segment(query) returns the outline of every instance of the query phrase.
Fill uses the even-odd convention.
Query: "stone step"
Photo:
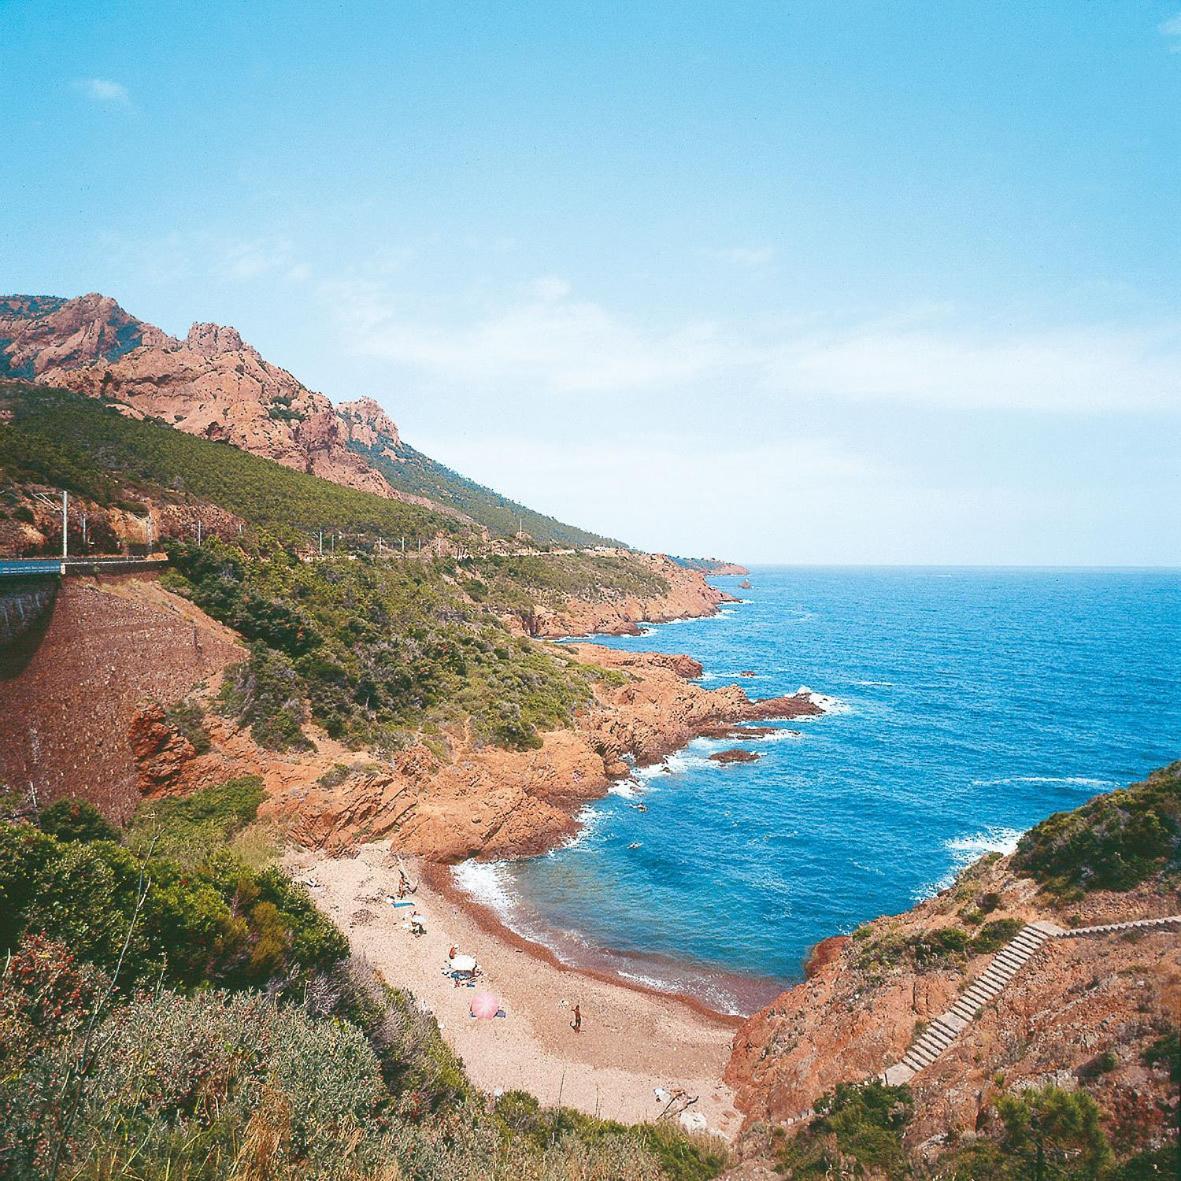
[[[936,1020],[940,1022],[957,1034],[967,1027],[963,1019],[950,1012],[950,1010],[940,1014]]]
[[[908,1083],[912,1080],[917,1072],[912,1068],[900,1062],[887,1070],[883,1076],[883,1080],[887,1085],[898,1086]]]
[[[1018,968],[1024,965],[1030,957],[1027,955],[1019,955],[1015,953],[1000,953],[991,962],[991,966],[1011,966],[1014,968]]]
[[[931,1028],[936,1029],[941,1033],[948,1037],[949,1041],[955,1040],[959,1036],[960,1029],[950,1023],[946,1017],[942,1016],[931,1021]]]
[[[1016,954],[1028,956],[1035,954],[1039,951],[1043,943],[1030,941],[1013,941],[1015,942],[1007,946],[1006,950]]]
[[[932,1022],[927,1027],[920,1040],[931,1040],[945,1047],[950,1044],[955,1040],[954,1036]]]
[[[1003,957],[1024,959],[1035,953],[1033,949],[1022,947],[1014,947],[1011,943],[1002,948],[997,954],[997,959]]]
[[[965,993],[977,992],[986,994],[990,997],[998,994],[1003,989],[1004,981],[998,980],[994,977],[980,977],[972,982],[965,991]]]
[[[931,1034],[929,1030],[916,1040],[915,1045],[925,1048],[936,1054],[940,1054],[951,1044],[949,1040]]]
[[[943,1043],[930,1039],[921,1039],[918,1044],[924,1052],[930,1053],[934,1057],[939,1057],[947,1050],[949,1043]]]

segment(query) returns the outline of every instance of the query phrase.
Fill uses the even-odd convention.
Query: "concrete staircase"
[[[1077,928],[1060,929],[1055,933],[1055,937],[1064,938],[1121,932],[1174,926],[1181,927],[1181,915],[1144,919]]]
[[[1029,923],[994,957],[983,974],[973,980],[958,997],[950,1009],[932,1020],[898,1063],[886,1070],[879,1078],[887,1084],[900,1085],[908,1082],[938,1058],[958,1037],[988,1003],[1000,994],[1008,983],[1049,940],[1177,926],[1181,926],[1181,915],[1080,928],[1066,929],[1045,921]]]

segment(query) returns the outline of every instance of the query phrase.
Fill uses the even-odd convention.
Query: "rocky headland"
[[[268,789],[263,811],[298,845],[339,854],[367,841],[389,839],[392,849],[446,864],[473,857],[494,859],[540,853],[574,834],[580,805],[599,796],[633,767],[657,763],[702,733],[729,732],[748,719],[787,719],[818,715],[822,711],[806,694],[753,702],[736,685],[707,690],[689,679],[700,674],[700,666],[687,657],[619,652],[589,644],[572,645],[580,660],[619,675],[598,685],[594,705],[579,713],[572,728],[545,733],[537,750],[511,751],[478,742],[465,733],[448,734],[445,744],[414,744],[383,763],[345,749],[312,728],[316,751],[286,754],[260,750],[246,734],[211,716],[207,721],[213,748],[206,754],[189,753],[158,707],[138,714],[131,726],[143,794],[182,793],[247,772],[261,775]],[[743,737],[766,732],[741,730]]]
[[[1161,869],[1128,889],[1091,888],[1085,865],[1073,883],[1050,877],[1043,867],[1065,848],[1064,821],[1055,817],[1033,831],[1040,844],[1008,856],[989,855],[960,874],[955,884],[902,915],[887,916],[818,944],[808,962],[805,980],[746,1021],[735,1040],[726,1076],[744,1116],[744,1152],[755,1159],[771,1156],[785,1133],[793,1136],[808,1125],[815,1103],[840,1084],[872,1080],[900,1061],[928,1023],[946,1012],[1027,923],[1043,922],[1065,930],[1181,914],[1181,881],[1177,878],[1176,817],[1181,811],[1181,764],[1175,764],[1138,787],[1095,801],[1093,819],[1074,812],[1080,847],[1091,847],[1097,878],[1114,857],[1099,844],[1118,824],[1138,843],[1139,816],[1152,812],[1173,836],[1162,843]],[[908,1080],[915,1106],[906,1133],[907,1149],[928,1159],[988,1129],[998,1097],[1035,1087],[1085,1088],[1098,1104],[1113,1143],[1151,1145],[1166,1139],[1177,1111],[1176,1080],[1152,1060],[1152,1047],[1175,1030],[1181,1007],[1181,925],[1049,939],[932,1063]],[[1093,841],[1083,824],[1104,835]]]
[[[127,818],[141,798],[189,792],[247,772],[261,775],[268,791],[264,811],[299,845],[342,852],[364,841],[389,838],[397,849],[442,862],[540,852],[572,834],[579,805],[602,794],[634,765],[651,765],[702,734],[757,737],[768,731],[745,722],[813,716],[822,711],[807,694],[752,702],[737,684],[709,690],[694,682],[702,667],[687,656],[622,652],[586,643],[566,646],[584,663],[606,671],[590,706],[577,714],[572,728],[546,732],[539,749],[516,751],[490,746],[462,727],[379,760],[343,746],[309,724],[315,750],[280,753],[259,747],[248,733],[220,716],[213,705],[222,671],[246,654],[237,635],[152,578],[128,577],[70,580],[60,593],[44,636],[18,674],[0,682],[0,777],[12,784],[38,780],[45,802],[62,794],[86,797],[115,819]],[[199,704],[209,748],[199,752],[168,711],[185,697]]]

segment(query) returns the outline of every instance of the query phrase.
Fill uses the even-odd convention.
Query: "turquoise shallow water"
[[[583,836],[566,848],[521,863],[460,869],[460,882],[498,908],[508,924],[551,945],[565,958],[699,995],[719,1008],[745,1011],[800,974],[806,952],[817,940],[910,905],[946,883],[955,870],[989,849],[1011,849],[1020,832],[1053,811],[1071,808],[1181,755],[1181,571],[1125,571],[763,568],[752,571],[750,590],[737,590],[737,578],[716,583],[747,600],[713,619],[658,626],[645,636],[601,639],[612,647],[687,652],[702,662],[707,687],[737,680],[758,697],[809,687],[838,702],[822,719],[784,724],[774,739],[743,743],[763,757],[755,764],[720,766],[706,756],[735,743],[699,741],[586,809]]]

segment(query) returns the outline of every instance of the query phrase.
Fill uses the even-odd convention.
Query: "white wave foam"
[[[945,843],[945,847],[952,851],[956,858],[966,864],[980,856],[990,852],[996,852],[1006,855],[1014,852],[1023,830],[1000,826],[992,826],[978,832],[951,839]]]
[[[757,735],[752,735],[749,739],[745,738],[740,740],[744,741],[772,742],[785,741],[797,741],[805,737],[801,731],[785,728],[774,728],[772,733]]]
[[[612,784],[608,790],[608,794],[614,795],[626,799],[634,799],[640,794],[638,790],[638,783],[633,780],[619,780]]]
[[[851,712],[851,708],[848,704],[835,697],[817,692],[802,684],[796,691],[796,696],[806,696],[808,700],[817,706],[826,714],[834,714]]]
[[[913,896],[915,902],[920,902],[935,895],[951,886],[960,872],[981,857],[989,853],[1011,854],[1015,850],[1024,830],[1001,826],[991,826],[977,832],[953,838],[945,842],[944,847],[952,854],[952,864],[946,873],[938,879],[919,888]]]
[[[885,871],[879,867],[874,866],[862,863],[856,860],[851,859],[850,864],[858,869],[876,876],[885,876]]]
[[[1053,784],[1100,789],[1118,786],[1117,781],[1077,776],[1054,777],[1050,776],[1016,776],[991,779],[972,779],[972,786],[1000,786],[1024,783],[1031,784]]]
[[[503,862],[481,862],[470,860],[451,867],[452,879],[457,886],[478,902],[485,904],[502,915],[511,908],[513,899],[508,887],[507,865]]]

